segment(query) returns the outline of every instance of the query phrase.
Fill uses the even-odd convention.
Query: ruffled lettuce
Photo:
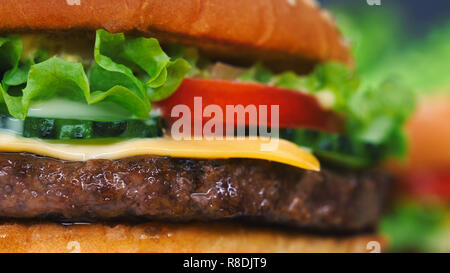
[[[20,38],[17,36],[12,35],[0,38],[0,75],[4,75],[0,86],[0,103],[6,104],[8,110],[17,114],[22,118],[21,111],[21,99],[12,95],[16,93],[12,88],[8,94],[8,86],[20,86],[26,82],[27,74],[27,66],[20,68],[19,63],[23,47]]]
[[[185,59],[171,59],[161,48],[157,40],[150,38],[129,38],[122,34],[111,34],[104,30],[97,30],[94,52],[94,63],[86,73],[81,63],[70,62],[58,57],[49,57],[45,51],[37,51],[32,59],[21,60],[22,50],[22,44],[18,36],[8,36],[0,39],[0,71],[2,78],[0,89],[0,103],[5,105],[11,115],[23,120],[27,115],[30,104],[34,102],[50,101],[54,99],[65,99],[95,106],[107,103],[112,103],[126,110],[135,118],[145,120],[149,118],[151,107],[150,101],[157,101],[168,97],[177,89],[185,75],[190,71],[190,65]]]

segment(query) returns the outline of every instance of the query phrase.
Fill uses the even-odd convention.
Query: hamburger
[[[401,128],[409,113],[401,104],[409,97],[408,90],[393,80],[375,88],[362,88],[352,62],[349,47],[335,26],[331,16],[313,1],[300,0],[272,1],[231,0],[185,1],[168,0],[116,1],[16,1],[4,0],[0,12],[0,74],[2,81],[0,92],[1,131],[0,136],[0,215],[3,220],[0,230],[0,252],[358,252],[379,251],[384,242],[376,233],[376,226],[384,208],[390,188],[390,177],[376,167],[384,158],[404,153],[404,139]]]

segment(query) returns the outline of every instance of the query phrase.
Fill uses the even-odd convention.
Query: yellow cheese
[[[109,159],[113,160],[128,157],[142,155],[151,155],[192,158],[216,159],[239,158],[248,158],[268,160],[290,165],[300,168],[319,171],[320,167],[319,161],[309,152],[294,144],[285,140],[280,139],[276,148],[272,151],[265,151],[261,150],[261,145],[270,143],[270,139],[265,138],[251,139],[213,140],[175,140],[168,137],[161,138],[141,139],[135,139],[117,142],[108,143],[86,142],[82,144],[73,143],[61,143],[51,142],[35,139],[25,138],[4,132],[0,132],[0,152],[27,152],[60,159],[74,161],[83,161],[91,159]]]

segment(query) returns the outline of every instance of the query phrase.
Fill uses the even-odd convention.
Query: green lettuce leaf
[[[299,91],[304,90],[312,90],[313,88],[313,78],[309,77],[299,77],[298,75],[291,71],[287,71],[280,74],[275,77],[273,83],[275,86],[283,88],[299,90]]]
[[[173,59],[181,59],[185,60],[190,64],[190,68],[187,74],[188,77],[196,77],[203,76],[201,78],[208,78],[204,77],[207,72],[204,68],[212,64],[211,60],[204,56],[200,54],[197,48],[193,47],[186,47],[181,45],[177,43],[170,43],[166,48],[168,55]]]
[[[126,39],[123,34],[111,34],[104,30],[97,30],[97,41],[94,53],[94,57],[98,65],[105,70],[103,74],[111,74],[109,78],[113,78],[118,77],[123,79],[128,78],[131,85],[135,85],[134,90],[137,90],[139,95],[144,96],[148,95],[151,101],[156,101],[166,98],[172,94],[180,85],[183,78],[190,70],[190,65],[186,60],[179,58],[174,61],[163,51],[156,39],[148,38],[140,38]],[[135,77],[133,73],[142,74],[139,78]],[[135,68],[133,71],[127,67]],[[141,84],[143,80],[146,84]]]
[[[403,85],[398,79],[388,79],[379,86],[375,88],[367,88],[360,91],[350,98],[349,102],[349,106],[352,118],[349,130],[360,138],[377,144],[388,141],[390,136],[394,133],[396,129],[400,128],[412,113],[416,104],[416,95],[412,89]]]
[[[159,101],[164,99],[170,96],[180,85],[184,75],[185,75],[190,71],[191,67],[187,61],[183,59],[177,59],[174,61],[169,63],[165,72],[164,73],[165,80],[163,84],[159,86],[149,87],[147,89],[147,93],[151,101]]]
[[[344,65],[330,62],[318,66],[311,74],[300,76],[291,71],[284,72],[280,74],[275,75],[268,69],[259,63],[255,65],[242,74],[238,80],[245,82],[256,82],[266,84],[270,84],[279,87],[298,90],[309,93],[317,93],[326,91],[333,94],[333,109],[337,111],[346,111],[347,107],[347,99],[355,93],[359,86],[359,78],[357,74]]]
[[[358,74],[344,65],[337,63],[326,63],[317,67],[312,74],[307,77],[308,91],[315,93],[322,91],[328,91],[332,93],[334,97],[334,101],[333,110],[340,112],[346,112],[348,108],[347,103],[349,99],[357,92],[360,82]]]
[[[17,109],[21,107],[20,98],[14,97],[7,92],[8,88],[7,82],[19,82],[23,79],[23,75],[16,76],[16,73],[19,69],[19,62],[21,57],[22,47],[21,39],[17,36],[11,35],[0,39],[0,75],[4,75],[0,87],[0,103],[6,103],[8,110],[10,107],[7,105],[11,105],[11,108]]]
[[[19,119],[25,119],[31,102],[60,101],[68,100],[87,104],[91,107],[105,107],[106,103],[112,103],[130,112],[123,118],[135,118],[145,120],[149,118],[151,107],[150,102],[163,99],[171,95],[178,87],[184,77],[191,68],[187,61],[180,58],[173,60],[164,53],[156,39],[148,38],[127,38],[123,33],[111,34],[104,30],[97,30],[94,52],[95,63],[85,72],[81,63],[70,62],[57,57],[50,57],[46,50],[38,50],[32,58],[21,61],[22,45],[20,38],[16,36],[10,36],[0,39],[0,70],[2,77],[2,83],[0,87],[0,103],[5,104],[10,114]]]
[[[4,37],[0,37],[0,73],[3,74],[8,70],[12,68],[17,67],[21,56],[22,50],[22,44],[20,38],[17,36],[12,35]]]
[[[90,82],[94,90],[106,91],[115,86],[120,85],[130,89],[140,97],[145,98],[145,91],[144,84],[134,75],[132,69],[125,65],[121,57],[123,54],[123,46],[125,42],[125,37],[123,33],[115,34],[111,34],[102,29],[97,31],[94,53],[94,57],[96,64],[90,69],[89,74]]]

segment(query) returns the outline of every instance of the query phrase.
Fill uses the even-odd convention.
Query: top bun
[[[135,32],[155,37],[164,42],[176,42],[196,46],[215,57],[238,61],[249,61],[261,60],[273,63],[287,62],[309,64],[333,60],[349,64],[351,60],[346,44],[340,35],[328,13],[320,8],[313,0],[117,0],[113,1],[109,0],[2,0],[0,12],[0,31],[56,30],[66,30],[70,29],[91,30],[103,28],[111,32]]]

